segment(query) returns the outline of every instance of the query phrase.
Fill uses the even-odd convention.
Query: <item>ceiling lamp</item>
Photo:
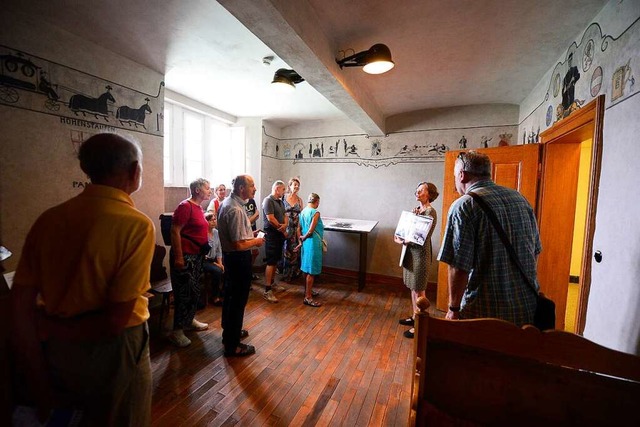
[[[381,74],[386,72],[393,68],[395,65],[391,57],[391,53],[388,47],[383,44],[374,44],[369,50],[360,52],[336,61],[340,68],[349,67],[362,66],[364,71],[370,74]]]
[[[295,85],[304,81],[304,80],[298,73],[293,70],[281,68],[276,71],[273,79],[272,84],[274,84],[278,87],[289,89],[295,89]]]

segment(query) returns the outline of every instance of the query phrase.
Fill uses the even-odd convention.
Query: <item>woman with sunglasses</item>
[[[396,236],[393,237],[396,242],[407,246],[405,256],[403,260],[403,280],[406,286],[411,290],[412,306],[412,316],[405,318],[399,320],[399,324],[412,327],[403,333],[406,338],[414,338],[414,318],[417,311],[417,307],[416,303],[418,298],[425,295],[429,273],[432,262],[432,257],[431,236],[436,226],[437,216],[435,209],[430,205],[439,195],[437,188],[433,183],[425,182],[418,183],[415,193],[416,200],[420,203],[413,210],[413,214],[432,217],[433,221],[431,227],[426,237],[423,245],[407,242]]]

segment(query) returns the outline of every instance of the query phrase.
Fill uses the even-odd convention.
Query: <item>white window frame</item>
[[[169,142],[164,148],[169,150],[170,176],[165,176],[163,167],[164,187],[185,187],[189,185],[186,178],[186,159],[184,153],[184,127],[185,115],[191,115],[203,117],[202,170],[202,177],[210,181],[212,186],[222,183],[229,186],[232,178],[236,175],[246,173],[247,164],[246,153],[246,135],[245,128],[241,126],[233,126],[204,112],[186,105],[165,99],[165,110],[173,121],[165,123],[165,132],[169,134]]]

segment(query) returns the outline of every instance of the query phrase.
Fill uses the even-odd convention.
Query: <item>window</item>
[[[229,186],[233,177],[246,171],[245,131],[243,127],[234,127],[203,113],[172,102],[165,102],[164,165],[164,180],[165,186],[187,186],[195,179],[202,177],[210,181],[212,186],[222,183]]]
[[[184,172],[185,184],[189,183],[198,178],[203,176],[203,148],[204,144],[203,142],[204,132],[203,128],[204,122],[204,117],[188,111],[184,112],[183,142],[184,164]]]

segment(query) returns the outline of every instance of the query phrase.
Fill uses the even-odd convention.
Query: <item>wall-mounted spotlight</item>
[[[374,44],[369,50],[360,52],[336,61],[340,68],[349,67],[362,66],[364,71],[370,74],[381,74],[386,72],[393,68],[395,65],[392,59],[390,50],[385,44]]]
[[[304,81],[304,80],[298,73],[293,70],[281,68],[276,71],[273,79],[272,83],[279,87],[290,89],[295,89],[295,85]]]

